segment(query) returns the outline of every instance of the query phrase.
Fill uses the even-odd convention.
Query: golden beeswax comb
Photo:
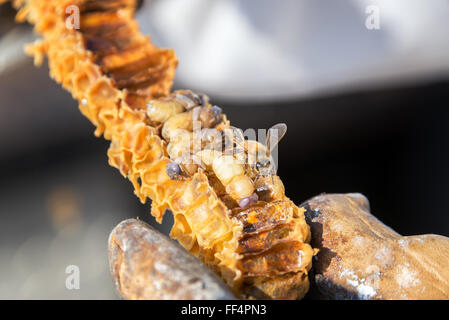
[[[304,296],[309,286],[308,275],[315,250],[310,247],[310,230],[305,221],[303,208],[299,208],[285,196],[283,184],[276,175],[261,175],[258,169],[237,164],[233,155],[212,151],[204,144],[192,155],[200,160],[192,164],[187,164],[176,156],[192,146],[184,140],[192,136],[192,120],[195,116],[205,128],[214,129],[221,133],[231,127],[221,109],[211,105],[206,97],[187,91],[170,92],[177,62],[174,51],[156,48],[140,31],[133,17],[135,1],[129,0],[29,0],[23,1],[17,0],[13,3],[19,10],[17,20],[26,20],[35,25],[35,31],[43,37],[25,50],[34,57],[36,65],[42,63],[44,55],[48,56],[50,75],[78,100],[81,112],[96,126],[95,134],[112,141],[108,152],[109,162],[134,184],[136,194],[143,203],[149,197],[152,201],[151,214],[160,222],[167,208],[174,214],[174,223],[171,233],[187,250],[199,258],[214,271],[242,298],[298,299]],[[69,5],[80,9],[80,29],[70,28],[67,24]],[[247,151],[263,146],[249,143]],[[266,159],[261,166],[270,162]]]

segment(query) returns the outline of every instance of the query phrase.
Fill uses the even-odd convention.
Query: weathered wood
[[[109,252],[110,270],[118,293],[125,299],[152,299],[156,300],[189,299],[195,300],[212,299],[235,299],[230,290],[204,265],[179,245],[144,222],[134,219],[122,221],[111,233],[109,239]]]
[[[401,236],[371,215],[368,200],[361,194],[331,194],[317,196],[301,205],[306,208],[306,218],[312,232],[312,247],[321,249],[313,261],[314,276],[312,281],[310,296],[314,298],[331,299],[449,299],[449,238],[437,235]]]

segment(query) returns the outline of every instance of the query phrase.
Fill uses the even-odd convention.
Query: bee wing
[[[241,129],[231,126],[230,127],[232,131],[233,137],[234,135],[234,140],[235,142],[240,144],[244,144],[245,140],[243,133],[243,131]]]
[[[235,154],[243,153],[246,151],[242,148],[235,148],[234,153]]]
[[[267,136],[267,141],[266,145],[267,147],[267,151],[271,153],[271,152],[277,145],[282,138],[283,138],[287,131],[287,125],[284,123],[278,123],[270,128],[268,131]]]
[[[228,148],[224,150],[224,154],[227,155],[236,155],[238,154],[245,153],[245,150],[239,147],[235,148],[231,148],[233,147],[229,148]]]
[[[229,130],[225,130],[228,141],[229,141],[236,144],[236,146],[244,150],[246,149],[245,146],[245,139],[243,133],[244,132],[240,129],[232,126],[230,126]]]

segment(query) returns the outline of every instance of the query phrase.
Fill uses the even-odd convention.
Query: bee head
[[[270,157],[265,157],[261,159],[259,159],[256,163],[256,168],[259,172],[260,174],[265,175],[273,175],[276,173],[276,169],[275,164],[272,158]]]

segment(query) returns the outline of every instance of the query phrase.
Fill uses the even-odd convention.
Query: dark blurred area
[[[350,93],[336,96],[277,104],[260,104],[248,106],[226,105],[226,111],[236,126],[266,128],[277,122],[287,122],[289,131],[280,144],[279,151],[279,173],[286,187],[287,195],[298,203],[323,192],[330,193],[360,192],[369,198],[372,211],[378,218],[401,234],[436,233],[449,236],[449,204],[446,199],[449,192],[449,126],[449,81],[439,81],[419,86]]]
[[[107,236],[114,226],[125,218],[136,217],[156,225],[149,215],[150,203],[142,205],[134,195],[132,185],[107,163],[108,142],[93,136],[94,127],[81,114],[71,96],[49,78],[47,67],[33,68],[31,59],[24,57],[21,46],[32,39],[29,26],[13,25],[13,10],[3,5],[0,12],[0,161],[2,169],[0,204],[0,298],[115,298],[107,264]],[[279,173],[286,187],[287,194],[298,204],[320,193],[360,192],[369,198],[373,214],[396,231],[404,235],[434,233],[449,236],[449,168],[449,80],[439,75],[417,84],[396,82],[394,86],[378,86],[374,89],[349,89],[339,92],[326,92],[279,101],[254,101],[211,97],[212,101],[223,108],[235,126],[243,128],[268,128],[279,122],[287,123],[288,131],[279,148]],[[65,267],[72,264],[79,265],[81,272],[81,290],[68,291],[65,286]],[[167,233],[172,222],[168,214],[160,229]]]

